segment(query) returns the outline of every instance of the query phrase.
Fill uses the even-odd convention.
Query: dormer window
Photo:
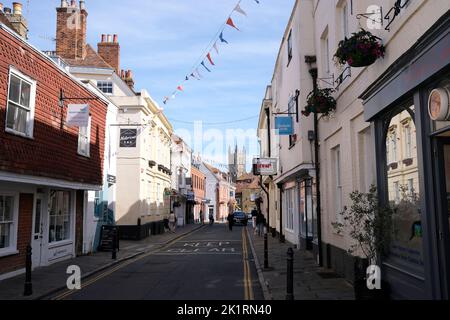
[[[113,94],[113,83],[109,81],[98,81],[97,84],[97,88],[101,91],[106,94]]]

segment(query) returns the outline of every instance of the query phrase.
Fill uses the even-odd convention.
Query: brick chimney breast
[[[118,35],[114,35],[114,37],[111,35],[106,35],[107,40],[105,42],[105,36],[102,34],[102,41],[98,45],[98,53],[103,59],[107,63],[114,68],[117,75],[121,75],[120,68],[120,46],[118,40]]]
[[[81,10],[77,6],[76,1],[72,0],[69,7],[66,0],[61,0],[61,6],[55,10],[57,10],[56,51],[56,53],[61,57],[67,59],[81,60],[85,58],[86,54],[87,21],[88,14],[86,10]]]

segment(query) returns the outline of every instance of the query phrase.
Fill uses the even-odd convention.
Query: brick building
[[[200,222],[204,221],[208,219],[207,215],[205,214],[206,210],[205,202],[206,188],[206,175],[201,172],[198,164],[194,164],[191,166],[192,184],[192,188],[194,195],[194,204],[193,208],[194,220],[196,222]],[[203,213],[201,218],[200,211]]]
[[[102,183],[102,170],[104,153],[105,125],[107,109],[107,102],[101,100],[82,83],[70,75],[47,56],[26,42],[26,35],[19,35],[16,28],[10,22],[8,14],[0,13],[0,279],[9,277],[24,271],[26,246],[31,244],[33,251],[33,267],[45,266],[82,253],[84,193],[88,190],[100,190]],[[89,125],[83,128],[69,127],[67,123],[68,103],[81,104],[88,103],[90,112]],[[61,105],[60,94],[62,88],[66,98],[75,97],[85,99],[65,100]],[[21,10],[15,9],[15,14],[21,14]]]

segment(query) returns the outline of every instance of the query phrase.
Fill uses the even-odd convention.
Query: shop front
[[[75,256],[82,253],[82,239],[84,192],[62,186],[40,186],[15,182],[1,181],[0,186],[0,278],[7,278],[23,272],[25,265],[26,246],[31,245],[32,251],[32,265],[33,269],[55,263]]]
[[[450,16],[448,12],[409,50],[402,56],[373,84],[361,96],[364,102],[366,120],[375,123],[377,170],[377,184],[381,204],[394,208],[393,233],[388,254],[381,259],[383,281],[388,281],[391,287],[391,297],[395,299],[449,299],[450,282],[450,235],[449,231],[450,189]]]

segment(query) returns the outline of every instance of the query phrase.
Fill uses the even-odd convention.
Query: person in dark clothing
[[[257,232],[258,236],[263,236],[264,231],[265,219],[265,218],[261,211],[259,211],[257,217],[256,216]]]
[[[258,210],[255,208],[254,208],[251,213],[252,217],[252,225],[254,233],[255,235],[256,233],[256,227],[257,229],[256,219],[258,214]]]
[[[229,230],[232,231],[234,223],[234,215],[233,213],[229,213],[228,217],[227,218],[228,222]]]

